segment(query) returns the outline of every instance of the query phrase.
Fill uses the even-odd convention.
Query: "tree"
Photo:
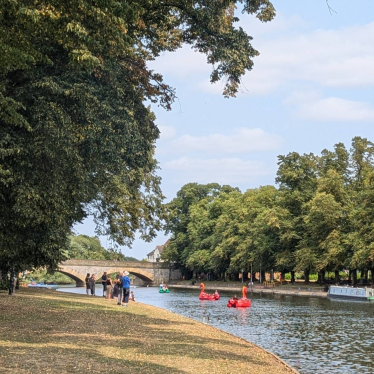
[[[221,187],[218,183],[213,183],[205,185],[194,183],[190,183],[183,186],[177,193],[177,197],[165,206],[168,212],[165,228],[167,234],[172,233],[170,244],[165,248],[161,256],[163,260],[170,261],[175,261],[186,266],[186,262],[192,250],[193,245],[188,235],[188,226],[191,220],[190,213],[191,208],[200,201],[204,199],[213,200],[219,193]]]
[[[116,250],[112,248],[105,249],[101,244],[99,237],[92,237],[85,235],[70,235],[70,245],[68,250],[66,254],[68,258],[73,259],[86,259],[107,260],[132,261],[140,261],[135,258],[130,256],[126,256]]]
[[[186,262],[186,266],[192,270],[193,270],[199,273],[204,272],[209,270],[209,266],[210,252],[207,250],[198,250],[198,251],[191,253]]]
[[[216,249],[219,245],[221,241],[220,235],[216,235],[216,225],[223,212],[226,201],[234,195],[241,195],[240,191],[236,188],[228,186],[222,186],[218,195],[212,197],[208,197],[191,206],[189,215],[190,219],[187,229],[189,242],[188,255],[186,266],[193,270],[202,269],[202,266],[192,268],[191,264],[196,264],[195,260],[191,260],[191,258],[196,259],[195,253],[205,250],[204,258],[206,258],[206,263],[202,271],[213,271],[212,277],[224,273],[229,265],[228,257],[222,263],[222,258],[218,258]],[[206,252],[210,256],[205,256]]]
[[[349,250],[350,255],[347,260],[349,261],[349,267],[353,276],[354,284],[356,281],[356,269],[361,269],[367,278],[367,271],[371,270],[373,281],[374,279],[374,249],[373,245],[374,233],[373,226],[374,182],[374,150],[373,143],[364,138],[356,137],[352,140],[352,147],[350,151],[350,164],[351,176],[349,188],[349,209],[347,215],[347,220],[350,226],[347,231],[345,244]]]
[[[291,271],[291,281],[294,281],[294,274],[295,268],[303,269],[307,276],[313,268],[313,258],[309,257],[310,251],[304,250],[301,252],[296,252],[299,246],[301,238],[304,237],[306,229],[303,217],[307,212],[305,211],[306,205],[314,196],[316,191],[318,172],[317,173],[318,158],[313,154],[308,154],[300,155],[296,152],[292,152],[285,156],[279,156],[278,168],[276,181],[279,185],[279,189],[282,193],[279,202],[280,206],[288,210],[292,216],[294,233],[287,254],[288,264],[289,268],[287,270],[283,265],[283,271]]]
[[[99,238],[95,237],[90,237],[86,235],[79,235],[75,236],[71,236],[71,241],[67,256],[72,259],[93,259],[102,260],[106,259],[106,250],[101,245]]]
[[[63,0],[4,0],[0,6],[0,254],[1,270],[46,266],[53,268],[62,260],[69,243],[68,236],[72,225],[93,212],[99,234],[110,235],[117,243],[130,245],[136,230],[141,230],[142,238],[150,240],[159,228],[163,214],[160,182],[156,174],[157,164],[153,157],[156,140],[159,134],[153,114],[145,102],[157,102],[168,110],[175,96],[174,90],[164,83],[160,75],[148,69],[147,63],[165,51],[174,51],[184,43],[207,55],[207,60],[213,67],[211,78],[212,83],[226,77],[224,96],[234,96],[238,89],[241,76],[253,66],[252,58],[259,54],[250,43],[251,39],[242,29],[233,27],[238,20],[234,15],[236,4],[243,4],[243,12],[255,14],[262,21],[269,21],[276,15],[270,0],[192,1],[188,0],[148,0],[120,2],[112,0],[81,1]]]

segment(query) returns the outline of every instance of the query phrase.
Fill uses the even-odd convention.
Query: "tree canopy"
[[[110,235],[117,243],[130,245],[136,231],[140,230],[143,239],[150,240],[160,226],[163,215],[160,181],[156,174],[157,163],[154,157],[155,142],[159,135],[154,116],[147,104],[154,102],[169,110],[175,97],[175,90],[164,83],[161,75],[149,69],[146,64],[165,51],[173,51],[186,44],[207,56],[207,62],[212,65],[211,83],[225,78],[226,83],[223,94],[227,97],[236,95],[242,75],[253,67],[253,58],[259,53],[251,46],[251,38],[239,27],[235,27],[237,6],[245,13],[255,14],[260,21],[270,21],[276,14],[270,0],[169,0],[116,1],[112,0],[3,0],[0,5],[0,268],[5,272],[10,268],[19,269],[43,266],[53,267],[64,258],[63,251],[69,244],[68,236],[72,225],[93,213],[99,234]]]
[[[70,244],[66,254],[67,259],[84,259],[107,260],[130,261],[140,261],[135,258],[130,256],[126,256],[112,248],[107,249],[102,246],[99,237],[92,237],[85,235],[70,235]]]
[[[280,187],[268,186],[248,190],[244,193],[228,186],[222,187],[216,184],[200,185],[191,183],[184,186],[167,206],[169,218],[166,227],[171,234],[170,244],[162,255],[165,260],[177,261],[186,268],[198,272],[209,272],[219,278],[227,274],[236,277],[243,269],[246,273],[252,267],[255,272],[262,270],[288,272],[303,271],[307,282],[310,272],[319,272],[322,276],[325,271],[334,272],[337,279],[341,270],[349,269],[354,279],[359,268],[367,276],[368,269],[374,274],[373,218],[374,144],[366,139],[354,137],[350,151],[341,143],[336,144],[333,151],[323,150],[320,155],[291,153],[279,157],[276,181]]]

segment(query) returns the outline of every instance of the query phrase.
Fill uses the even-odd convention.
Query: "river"
[[[225,307],[230,294],[222,292],[220,301],[200,301],[196,290],[180,290],[172,289],[169,294],[158,294],[158,288],[132,288],[137,301],[163,308],[190,318],[204,322],[251,342],[275,354],[303,374],[320,374],[324,373],[343,374],[374,374],[374,340],[373,336],[374,318],[374,304],[364,302],[338,301],[326,299],[294,297],[294,296],[251,295],[252,307],[245,309],[232,309]],[[85,288],[61,288],[60,291],[79,293],[85,293]],[[101,295],[102,291],[101,286],[96,286],[96,294]]]

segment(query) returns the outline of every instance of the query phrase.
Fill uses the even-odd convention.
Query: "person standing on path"
[[[90,291],[90,273],[87,273],[87,275],[85,279],[86,289],[86,294],[89,295]]]
[[[118,291],[118,296],[117,305],[121,305],[122,295],[122,285],[123,271],[120,271],[116,278],[117,279]]]
[[[93,273],[91,277],[89,280],[89,283],[92,297],[93,296],[95,296],[95,283],[96,281],[95,276]]]
[[[107,272],[104,272],[102,276],[102,280],[103,292],[103,297],[107,296],[106,295],[107,287]]]
[[[113,284],[113,291],[112,298],[116,300],[118,299],[119,288],[118,284],[117,279],[114,279]]]
[[[131,281],[129,277],[129,272],[127,271],[125,271],[122,279],[123,295],[123,302],[122,306],[127,307],[129,299],[130,291],[130,285]]]
[[[110,275],[108,275],[106,283],[106,299],[110,299],[111,298],[112,282]]]

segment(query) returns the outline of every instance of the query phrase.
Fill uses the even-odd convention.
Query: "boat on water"
[[[233,299],[229,299],[227,306],[227,307],[232,308],[244,308],[251,307],[251,300],[246,298],[237,299],[231,298]]]
[[[244,286],[242,288],[242,298],[239,299],[235,297],[229,299],[228,302],[227,307],[232,308],[246,308],[251,307],[251,300],[249,299],[247,299],[247,288],[248,287]]]
[[[28,286],[29,288],[33,288],[48,289],[55,290],[59,288],[58,285],[52,284],[46,284],[43,282],[38,283],[34,281],[32,281]]]
[[[208,294],[204,292],[201,292],[199,295],[199,299],[202,300],[209,300],[213,301],[215,300],[219,300],[220,296],[217,294]]]
[[[356,300],[365,301],[369,300],[370,301],[374,301],[374,289],[368,287],[360,288],[356,287],[340,286],[330,286],[328,293],[328,297],[332,299],[343,299]]]
[[[202,300],[208,300],[212,301],[219,300],[220,298],[220,296],[218,292],[217,291],[213,294],[209,294],[205,292],[205,287],[204,283],[201,283],[200,285],[201,291],[199,295],[199,299]]]
[[[166,284],[162,283],[159,286],[159,293],[169,293],[169,290]]]

